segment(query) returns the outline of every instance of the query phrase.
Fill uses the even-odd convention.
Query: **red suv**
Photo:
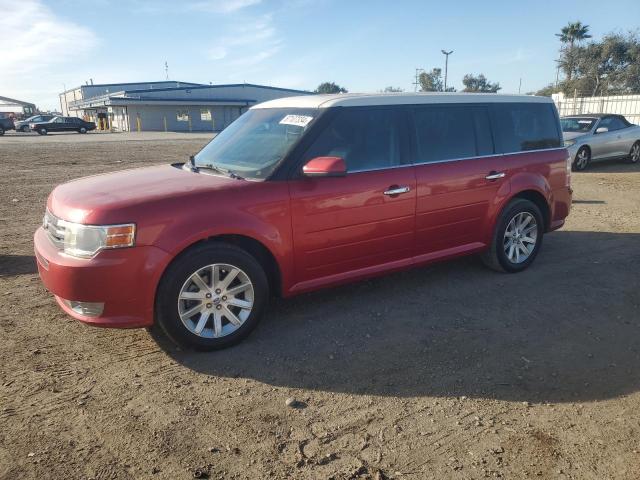
[[[559,119],[552,100],[542,97],[463,94],[346,95],[306,96],[269,101],[251,108],[186,163],[130,170],[85,178],[59,186],[50,194],[43,225],[35,234],[35,248],[41,279],[67,313],[85,323],[106,327],[157,327],[176,343],[201,349],[218,349],[240,341],[256,326],[271,294],[288,296],[462,255],[480,253],[488,267],[507,272],[521,272],[533,262],[541,247],[543,234],[563,226],[571,205],[570,160],[562,141]]]

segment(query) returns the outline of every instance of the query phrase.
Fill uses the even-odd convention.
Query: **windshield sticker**
[[[289,114],[284,117],[279,123],[285,125],[289,125],[298,126],[303,128],[307,126],[311,121],[314,117],[302,115],[293,115]]]
[[[589,124],[593,122],[590,120],[579,120],[578,123],[581,124]]]

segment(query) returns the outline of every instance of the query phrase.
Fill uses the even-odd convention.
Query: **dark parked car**
[[[25,133],[30,131],[29,124],[34,123],[47,122],[54,118],[54,115],[35,115],[23,120],[15,122],[15,130],[25,132]]]
[[[0,135],[4,135],[5,131],[14,129],[15,128],[14,124],[13,119],[7,117],[5,118],[0,118]]]
[[[79,133],[85,133],[96,128],[96,123],[84,121],[83,119],[75,117],[67,117],[57,116],[46,122],[35,122],[29,124],[31,130],[35,131],[42,135],[45,135],[50,132],[75,131]]]

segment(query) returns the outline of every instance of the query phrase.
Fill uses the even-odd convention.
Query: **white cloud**
[[[18,1],[0,0],[0,30],[4,42],[0,56],[0,90],[3,95],[20,98],[29,101],[41,102],[43,98],[31,98],[27,95],[43,94],[43,83],[50,82],[51,66],[77,59],[95,46],[99,42],[92,30],[59,17],[39,0],[24,0]],[[62,89],[51,86],[53,91],[58,91]]]
[[[233,68],[248,68],[256,66],[280,51],[283,45],[283,41],[274,25],[272,14],[265,14],[252,21],[244,21],[230,27],[228,33],[217,40],[214,46],[207,51],[207,55],[210,60],[221,62],[226,66]]]
[[[202,0],[187,4],[187,8],[198,11],[213,13],[229,13],[246,8],[247,7],[259,4],[263,0]]]

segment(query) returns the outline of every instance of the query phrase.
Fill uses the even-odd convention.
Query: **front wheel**
[[[632,163],[636,163],[640,162],[640,141],[636,141],[638,142],[635,142],[630,151],[629,158],[629,162]]]
[[[527,268],[534,260],[538,253],[542,243],[544,227],[543,217],[539,208],[531,201],[524,199],[513,199],[505,208],[499,217],[490,248],[483,254],[482,258],[485,264],[494,270],[511,273],[519,272]]]
[[[30,130],[29,126],[27,125],[26,125],[22,127],[21,130],[24,133],[28,133]]]
[[[85,134],[87,131],[88,130],[84,127],[82,127],[79,129],[79,133],[81,134]]]
[[[168,338],[178,345],[203,350],[213,350],[225,348],[237,343],[246,337],[256,326],[267,305],[269,296],[269,284],[264,270],[258,261],[247,252],[233,245],[218,243],[211,243],[193,248],[176,259],[165,272],[157,292],[155,318],[157,325]]]
[[[38,133],[41,135],[46,135],[48,132],[46,128],[40,128],[39,130],[38,128]]]

